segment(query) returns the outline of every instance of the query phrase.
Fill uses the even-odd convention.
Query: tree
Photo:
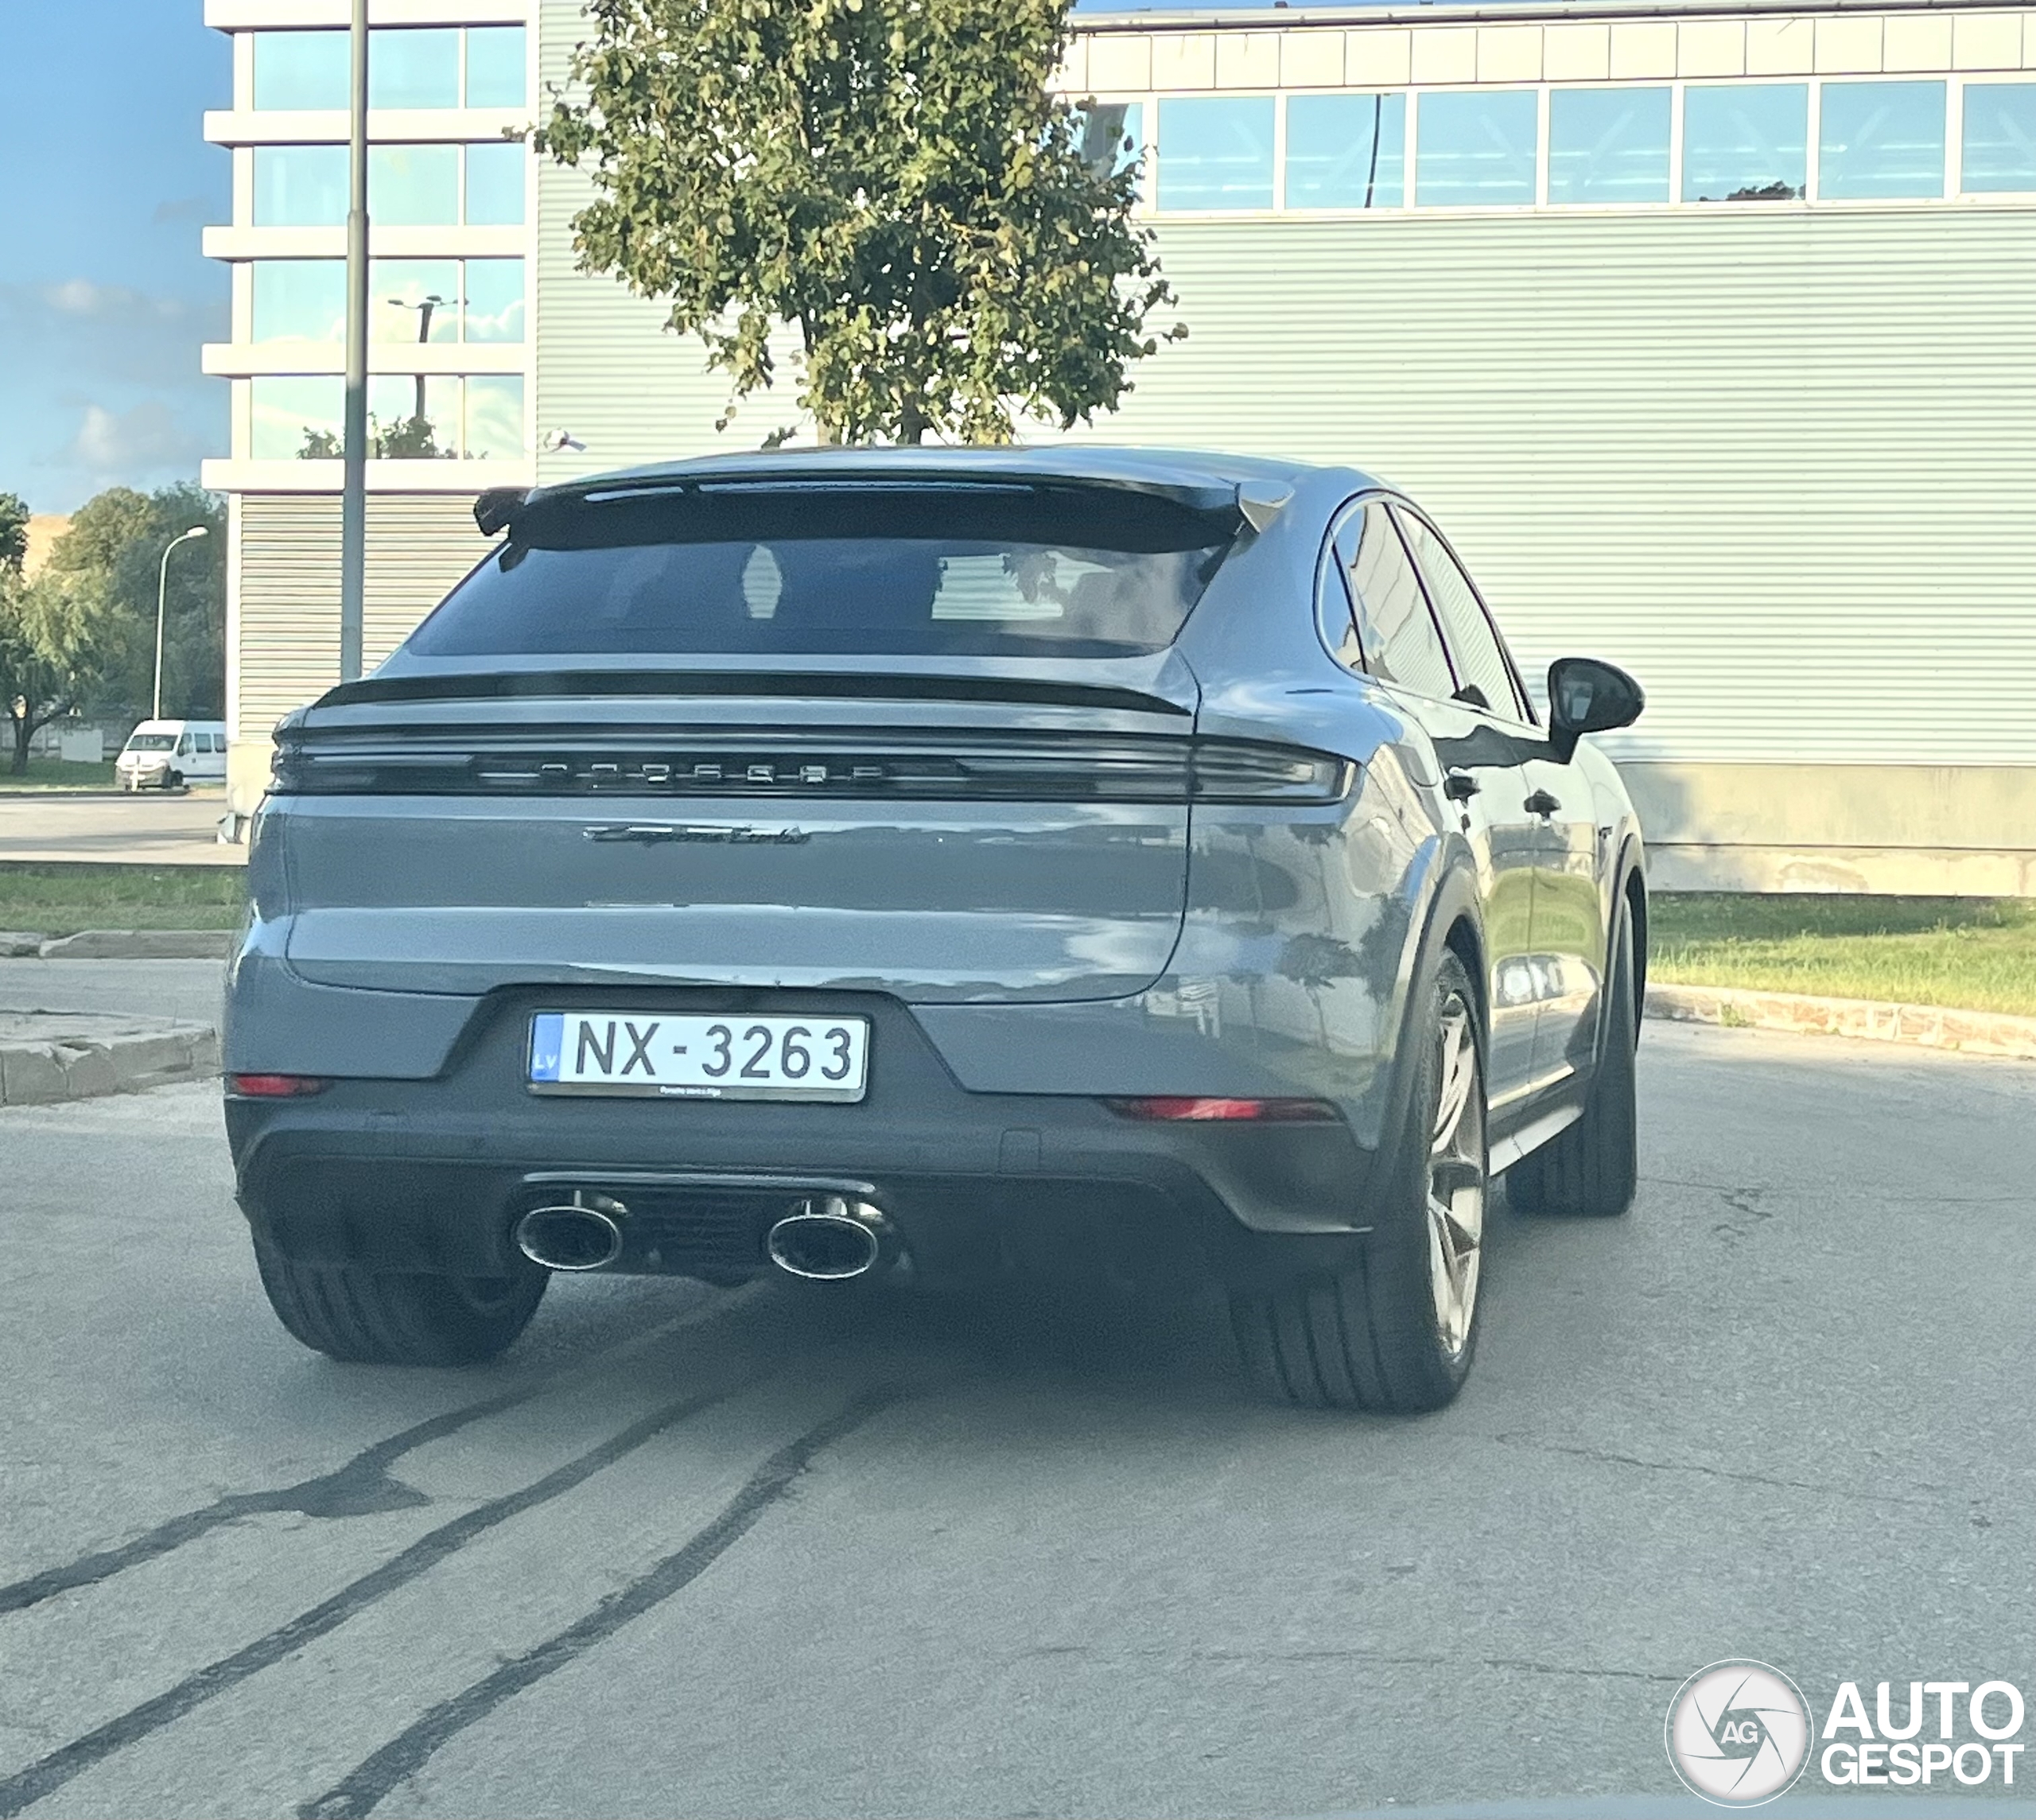
[[[41,728],[76,710],[126,715],[145,711],[151,698],[158,580],[164,550],[173,537],[201,523],[212,535],[181,549],[170,562],[165,593],[164,700],[166,710],[196,718],[216,718],[223,712],[225,511],[218,498],[192,485],[180,484],[147,496],[123,487],[107,489],[80,508],[33,583],[21,580],[19,565],[0,558],[0,706],[6,714],[14,773],[25,772],[32,737]]]
[[[33,736],[44,726],[93,700],[103,675],[131,663],[131,625],[95,577],[49,569],[27,583],[13,569],[0,569],[0,706],[6,708],[11,749],[10,770],[17,776],[26,772]]]
[[[17,495],[0,492],[0,570],[10,570],[17,578],[21,574],[26,558],[29,508]]]
[[[1152,235],[1132,224],[1136,169],[1086,154],[1083,118],[1045,90],[1067,37],[1066,0],[589,0],[593,36],[573,54],[571,93],[558,99],[534,143],[561,164],[589,169],[596,195],[573,220],[581,269],[620,275],[636,293],[669,304],[668,328],[702,336],[711,364],[732,378],[730,406],[774,379],[773,332],[789,324],[799,338],[799,402],[828,441],[919,442],[928,431],[973,441],[1008,441],[1019,412],[1072,425],[1120,404],[1129,364],[1186,330],[1148,334],[1148,319],[1175,301],[1150,249]]]

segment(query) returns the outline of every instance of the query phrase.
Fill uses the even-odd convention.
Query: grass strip
[[[1652,902],[1649,978],[1658,982],[1766,990],[2036,1016],[2036,900],[1782,894],[1676,893],[1657,896]]]
[[[245,904],[245,869],[237,865],[153,866],[114,864],[0,862],[0,929],[60,936],[88,929],[235,930],[239,925]]]

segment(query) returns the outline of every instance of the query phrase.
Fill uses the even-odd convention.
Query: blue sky
[[[224,337],[228,310],[226,270],[200,255],[201,227],[229,217],[229,155],[203,142],[201,113],[231,99],[227,41],[203,26],[201,0],[0,0],[0,67],[9,76],[7,107],[0,111],[0,490],[21,493],[37,511],[68,511],[107,484],[153,486],[196,476],[200,457],[225,452],[227,385],[199,374],[200,344]]]
[[[229,154],[203,142],[201,114],[231,99],[230,53],[226,38],[202,24],[202,0],[0,0],[0,71],[7,73],[7,106],[0,111],[0,490],[20,493],[36,511],[68,511],[107,485],[154,486],[196,476],[200,458],[226,452],[227,385],[199,372],[200,344],[227,337],[228,287],[225,270],[200,255],[201,227],[229,219]],[[1086,0],[1081,10],[1117,10]]]

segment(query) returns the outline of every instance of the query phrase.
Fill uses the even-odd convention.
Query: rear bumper
[[[437,1079],[340,1079],[319,1096],[288,1101],[228,1100],[226,1113],[243,1210],[263,1241],[304,1262],[359,1262],[386,1269],[489,1274],[507,1267],[519,1213],[581,1187],[609,1194],[631,1210],[620,1270],[681,1272],[732,1281],[763,1270],[765,1228],[818,1184],[857,1184],[897,1225],[917,1274],[929,1281],[972,1281],[1012,1270],[1251,1280],[1344,1247],[1365,1227],[1374,1159],[1340,1121],[1302,1126],[1126,1121],[1086,1096],[965,1092],[905,1008],[892,1000],[827,996],[826,1009],[869,1015],[873,1025],[869,1096],[856,1106],[533,1096],[523,1085],[526,1029],[538,998],[519,993],[492,1003]],[[673,994],[672,1008],[800,1012],[802,994]]]

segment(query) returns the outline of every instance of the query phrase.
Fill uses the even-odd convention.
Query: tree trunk
[[[18,717],[12,717],[13,751],[10,767],[10,774],[17,776],[25,775],[28,768],[30,745],[36,727],[32,717],[25,713]]]
[[[927,425],[926,416],[919,397],[915,395],[907,396],[902,402],[899,426],[899,441],[902,445],[916,446],[922,445]]]

